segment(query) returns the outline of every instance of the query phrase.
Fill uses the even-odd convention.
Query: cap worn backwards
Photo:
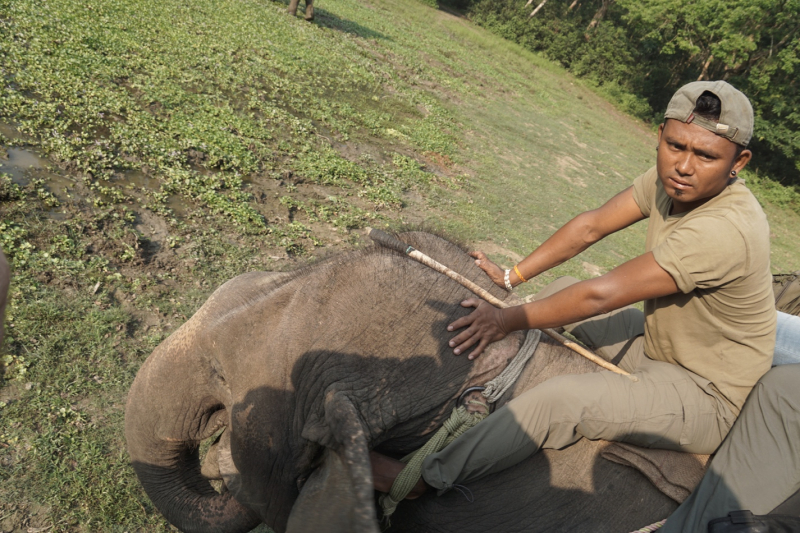
[[[692,123],[698,125],[739,145],[746,146],[752,138],[754,119],[753,109],[749,100],[744,94],[725,81],[697,81],[683,86],[675,93],[670,101],[665,114],[665,118],[675,119],[685,123]],[[694,114],[697,100],[705,91],[715,94],[721,100],[721,110],[719,123]]]

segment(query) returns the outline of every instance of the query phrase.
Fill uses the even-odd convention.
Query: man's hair
[[[697,99],[694,110],[694,114],[710,120],[718,122],[721,115],[721,100],[714,94],[708,91],[704,91]]]
[[[697,99],[693,113],[703,118],[717,122],[719,122],[721,114],[721,101],[718,96],[708,91],[704,91]],[[736,143],[737,149],[734,157],[738,157],[744,149],[744,147]]]

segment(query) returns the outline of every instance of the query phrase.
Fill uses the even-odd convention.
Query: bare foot
[[[406,465],[400,461],[370,450],[370,458],[373,476],[373,483],[375,490],[380,492],[389,493],[396,478]],[[421,478],[406,498],[407,499],[415,499],[421,496],[427,490],[427,486],[422,478]]]

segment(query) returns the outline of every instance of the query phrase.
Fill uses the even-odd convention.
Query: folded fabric
[[[635,468],[651,481],[657,489],[667,496],[679,503],[683,502],[697,485],[703,476],[710,459],[710,455],[698,455],[666,450],[642,448],[628,444],[612,442],[608,444],[601,452],[601,456],[610,461]]]

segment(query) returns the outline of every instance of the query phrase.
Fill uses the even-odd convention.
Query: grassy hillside
[[[365,225],[398,228],[421,225],[442,231],[510,266],[575,214],[598,205],[654,164],[655,132],[619,112],[559,68],[456,17],[412,0],[320,1],[314,24],[285,15],[285,3],[262,0],[106,0],[68,1],[0,0],[0,69],[8,83],[0,87],[0,241],[14,268],[0,383],[0,530],[52,527],[48,531],[161,531],[169,529],[140,489],[126,458],[122,429],[125,395],[138,368],[155,346],[194,313],[214,288],[238,273],[254,270],[279,270],[362,244]],[[523,296],[563,273],[588,278],[642,252],[644,224],[608,239],[521,290]],[[763,200],[773,228],[773,267],[776,272],[800,268],[800,252],[794,244],[800,217],[781,203],[782,189],[746,174]]]

